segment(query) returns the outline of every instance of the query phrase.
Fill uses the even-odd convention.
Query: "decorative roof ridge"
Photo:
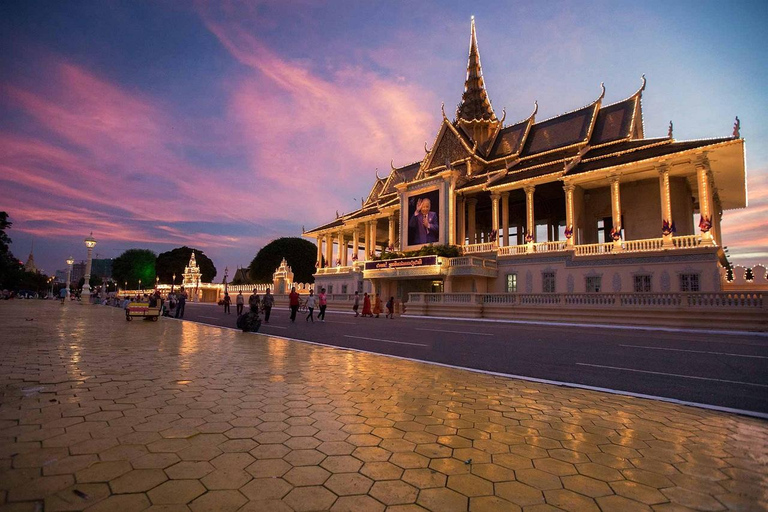
[[[646,86],[646,81],[645,74],[641,75],[642,84],[640,88],[631,95],[625,98],[609,104],[605,105],[601,105],[601,109],[610,107],[621,103],[630,100],[635,99],[639,96],[641,96]]]
[[[597,156],[589,158],[583,158],[582,162],[586,163],[587,162],[597,161],[603,159],[622,155],[638,151],[661,146],[673,143],[672,139],[664,138],[659,140],[659,142],[638,147],[634,148],[629,148],[623,151],[619,151],[614,153],[608,153],[604,155]]]
[[[520,157],[520,162],[543,156],[548,155],[553,153],[586,145],[589,143],[589,138],[586,138],[586,140],[581,140],[578,142],[565,146],[524,156],[525,157]]]
[[[531,124],[535,124],[535,117],[537,113],[539,108],[537,99],[534,102],[534,108],[530,115],[526,118],[522,119],[521,120],[506,126],[503,126],[502,129],[510,128],[527,122]]]
[[[535,123],[535,125],[541,124],[562,117],[591,107],[595,107],[603,98],[605,94],[605,88],[604,83],[601,82],[601,95],[596,99],[592,102],[583,106],[551,117]]]
[[[564,168],[559,169],[559,170],[535,176],[532,176],[518,181],[528,181],[539,180],[552,176],[559,175],[563,178],[566,172]],[[485,190],[502,189],[503,192],[503,187],[510,185],[510,183],[515,183],[514,181],[512,182],[503,183],[489,186]],[[514,173],[511,173],[506,176],[514,178]],[[528,171],[535,168],[529,168],[524,171]]]
[[[727,142],[737,140],[741,140],[743,139],[738,139],[731,136],[722,136],[720,137],[711,137],[707,138],[691,139],[679,140],[675,139],[670,142],[675,143],[684,143],[697,142],[720,141],[717,143],[723,142]]]
[[[591,150],[601,149],[609,146],[614,145],[621,143],[636,141],[669,141],[668,137],[661,137],[646,139],[632,139],[631,136],[613,140],[600,144],[592,145]]]
[[[568,157],[560,159],[556,159],[532,166],[519,169],[507,169],[509,175],[513,175],[524,171],[528,171],[536,169],[558,163],[566,163],[570,160],[574,158],[573,155],[572,157]]]

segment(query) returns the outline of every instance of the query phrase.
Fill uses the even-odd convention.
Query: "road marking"
[[[344,335],[344,337],[376,341],[388,343],[407,345],[427,347],[430,345],[416,343],[404,342],[374,338],[357,336],[348,335]]]
[[[354,322],[344,322],[340,321],[328,320],[327,323],[343,324],[348,325],[356,325],[356,323]]]
[[[494,336],[494,334],[484,333],[471,332],[463,331],[447,330],[435,329],[417,328],[414,330],[421,331],[440,332],[449,333],[468,334],[482,336]]]
[[[768,359],[768,356],[752,355],[741,354],[720,352],[679,349],[663,347],[642,346],[634,345],[626,345],[622,344],[621,347],[642,348],[642,349],[659,350],[685,352],[706,354],[717,355],[721,355],[737,357],[755,358],[762,359]]]
[[[643,370],[628,368],[609,366],[584,363],[576,363],[576,365],[593,367],[610,369],[633,372],[677,377],[690,379],[710,381],[727,383],[744,385],[763,388],[768,388],[768,385],[722,379],[710,378],[686,375],[662,372]]]
[[[284,326],[280,326],[269,324],[262,323],[261,325],[262,327],[271,328],[283,329],[287,329],[289,327]]]
[[[220,318],[218,317],[204,316],[200,316],[201,318],[214,319],[218,320]]]

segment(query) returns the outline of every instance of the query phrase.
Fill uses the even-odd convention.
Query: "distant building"
[[[75,286],[81,278],[84,278],[86,265],[86,261],[82,261],[73,264],[71,277],[71,281]]]
[[[243,284],[254,284],[250,278],[249,273],[249,267],[243,268],[238,268],[235,273],[230,283],[236,285]]]
[[[28,272],[34,272],[34,273],[38,272],[38,270],[36,266],[34,261],[33,250],[33,245],[31,249],[27,260],[24,266],[24,270]]]

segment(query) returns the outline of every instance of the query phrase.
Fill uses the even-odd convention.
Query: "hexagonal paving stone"
[[[325,481],[324,485],[333,492],[340,496],[363,494],[367,493],[373,484],[372,480],[358,473],[344,473],[342,474],[333,474]]]
[[[218,490],[208,492],[197,498],[188,505],[193,512],[233,512],[239,510],[248,500],[240,492],[233,490]]]
[[[360,473],[374,480],[391,480],[400,478],[403,472],[403,469],[389,462],[368,462],[360,469]]]
[[[262,444],[250,450],[249,452],[254,458],[259,460],[268,459],[278,459],[283,457],[292,450],[283,444]]]
[[[243,470],[232,468],[227,468],[223,469],[217,469],[203,477],[200,481],[209,490],[225,490],[238,489],[243,486],[253,478],[250,474]]]
[[[131,464],[127,461],[107,461],[105,462],[96,462],[87,468],[76,472],[75,477],[78,483],[108,482],[132,470]]]
[[[403,472],[402,480],[420,489],[439,487],[443,487],[447,479],[446,475],[430,469],[408,469]]]
[[[320,466],[333,473],[356,472],[363,466],[363,462],[349,455],[340,455],[338,456],[327,456],[320,464]]]
[[[487,464],[471,464],[470,467],[471,473],[481,477],[491,482],[496,482],[511,481],[515,480],[514,471],[499,465],[489,463]]]
[[[295,486],[312,486],[321,485],[329,478],[330,473],[320,467],[314,466],[309,466],[305,467],[297,467],[290,470],[284,475],[284,479]]]
[[[596,500],[602,512],[651,512],[652,509],[648,506],[621,496],[612,495],[596,498]]]
[[[324,442],[317,447],[317,450],[328,455],[348,455],[352,454],[356,447],[350,444],[343,441],[328,441]]]
[[[599,508],[593,499],[566,489],[558,489],[556,490],[548,490],[544,491],[545,499],[547,503],[564,510],[582,512],[600,512]]]
[[[623,479],[622,475],[616,470],[608,467],[593,463],[588,463],[584,464],[577,464],[576,467],[579,473],[593,478],[607,482],[615,481]]]
[[[326,457],[326,455],[319,451],[315,450],[294,450],[284,456],[282,459],[294,466],[302,466],[319,465]]]
[[[610,487],[605,482],[582,475],[565,476],[561,480],[565,488],[586,496],[594,498],[609,495],[613,493]]]
[[[468,497],[494,495],[494,489],[493,484],[487,480],[471,474],[462,474],[460,475],[453,475],[448,477],[447,487],[456,491]]]
[[[119,494],[145,492],[155,487],[168,480],[167,476],[161,469],[147,469],[143,470],[133,470],[114,479],[109,482],[110,487],[113,493]]]
[[[518,506],[497,496],[482,496],[470,498],[469,510],[472,512],[520,512],[522,509]],[[534,510],[531,506],[530,510]]]
[[[445,512],[465,512],[468,508],[468,498],[454,491],[444,488],[434,488],[432,489],[425,489],[420,492],[417,500],[417,504],[421,505],[430,510]]]
[[[172,480],[184,480],[194,478],[201,478],[215,469],[209,462],[203,461],[183,461],[165,469],[165,474]]]
[[[228,453],[222,454],[210,460],[211,464],[218,469],[243,469],[251,464],[255,461],[254,457],[247,453],[235,452],[237,453]]]
[[[352,453],[353,456],[366,462],[373,461],[387,461],[392,455],[392,453],[379,447],[357,447]]]
[[[146,495],[142,494],[135,494],[115,495],[111,496],[88,508],[88,512],[139,512],[147,509],[151,504]]]
[[[158,505],[187,504],[199,496],[206,492],[205,488],[198,480],[172,480],[164,483],[148,492],[147,494],[153,504]]]
[[[164,469],[177,463],[180,459],[175,453],[149,453],[130,462],[134,469]]]
[[[562,489],[562,484],[557,476],[535,469],[522,469],[520,470],[516,470],[515,474],[517,480],[530,486],[542,490]]]
[[[424,468],[429,467],[430,459],[420,454],[407,452],[398,452],[393,454],[388,461],[394,464],[405,469]]]
[[[293,489],[293,486],[281,478],[262,478],[260,479],[254,479],[240,489],[240,492],[253,501],[274,500],[280,500],[289,492]]]
[[[325,488],[318,486],[312,487],[304,487],[296,488],[291,491],[283,498],[284,502],[294,510],[298,512],[308,512],[320,510],[328,510],[336,500],[337,496]]]
[[[668,501],[666,497],[656,489],[636,482],[626,481],[621,481],[617,482],[611,482],[610,485],[614,492],[618,495],[624,496],[630,499],[649,505],[659,504]]]
[[[534,488],[520,482],[512,481],[514,482],[504,482],[495,484],[495,491],[497,495],[522,507],[537,504],[544,503],[544,497],[542,492]]]
[[[266,460],[258,460],[252,464],[244,469],[255,478],[281,477],[293,467],[282,459],[268,459]]]
[[[357,512],[361,511],[372,512],[383,512],[385,508],[383,504],[368,496],[364,495],[357,496],[345,496],[338,498],[331,509],[331,512]]]

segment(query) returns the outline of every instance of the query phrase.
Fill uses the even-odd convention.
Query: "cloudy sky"
[[[540,120],[589,104],[606,84],[606,103],[629,97],[639,86],[642,73],[649,79],[643,98],[646,137],[665,136],[671,119],[676,140],[729,136],[737,114],[747,143],[749,209],[725,212],[724,241],[736,263],[768,263],[768,53],[768,2],[573,1],[290,1],[61,1],[7,0],[0,3],[0,209],[11,214],[14,253],[25,260],[33,242],[36,263],[50,273],[65,266],[66,256],[85,259],[84,237],[93,230],[99,257],[115,257],[128,248],[149,248],[159,253],[184,244],[201,248],[220,270],[247,265],[261,246],[279,236],[300,236],[302,225],[311,228],[355,207],[371,186],[376,168],[388,172],[390,160],[401,166],[423,158],[424,141],[432,142],[441,119],[441,102],[450,113],[460,100],[465,73],[471,15],[475,15],[485,80],[496,111],[506,108],[509,123],[527,117],[538,99]]]

